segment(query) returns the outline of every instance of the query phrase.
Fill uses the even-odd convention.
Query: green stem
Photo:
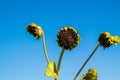
[[[46,58],[47,62],[48,63],[49,63],[49,59],[46,48],[45,40],[44,36],[44,32],[42,30],[42,41],[44,49],[44,54]]]
[[[60,55],[57,67],[58,72],[59,72],[62,59],[65,49],[63,48],[62,47],[62,51]]]
[[[63,47],[58,61],[57,69],[58,71],[58,75],[59,77],[59,72],[62,59],[65,49]],[[54,79],[57,80],[59,79]]]
[[[75,76],[73,80],[77,80],[76,79],[80,73],[87,63],[91,58],[94,54],[100,45],[101,44],[98,44],[91,54],[84,63]]]

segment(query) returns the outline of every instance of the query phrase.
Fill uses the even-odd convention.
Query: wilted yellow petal
[[[98,80],[98,73],[94,68],[90,68],[87,73],[83,75],[80,79],[81,80]]]
[[[32,23],[28,25],[34,26],[38,26],[36,25],[38,24]]]
[[[109,32],[104,32],[106,35],[106,37],[110,37],[111,36]]]
[[[111,38],[112,44],[116,44],[115,45],[119,43],[120,43],[120,39],[119,36],[112,36]]]
[[[58,73],[55,62],[54,61],[50,61],[47,66],[45,74],[46,76],[51,77],[57,79],[58,79],[58,74],[57,76]]]

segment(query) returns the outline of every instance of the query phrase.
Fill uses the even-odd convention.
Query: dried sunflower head
[[[58,33],[57,36],[57,41],[59,46],[67,50],[70,50],[76,47],[80,41],[80,37],[78,33],[74,28],[69,26],[66,26],[62,28],[61,29]]]
[[[98,77],[98,73],[94,68],[90,68],[86,74],[84,76],[83,80],[99,80],[97,79]]]
[[[41,27],[36,25],[35,23],[32,23],[28,25],[26,29],[26,30],[36,38],[39,39],[42,34],[42,30]]]
[[[109,47],[114,44],[118,44],[120,42],[120,38],[117,36],[111,36],[109,32],[104,32],[102,33],[101,33],[98,39],[99,43],[105,48]]]
[[[104,48],[112,46],[111,45],[111,41],[110,43],[111,39],[110,38],[111,36],[109,32],[104,32],[102,33],[101,33],[98,39],[99,42]]]

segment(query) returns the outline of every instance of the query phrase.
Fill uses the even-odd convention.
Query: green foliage
[[[57,79],[58,79],[58,73],[55,62],[54,61],[50,61],[47,66],[46,68],[45,75],[49,77],[51,77]]]

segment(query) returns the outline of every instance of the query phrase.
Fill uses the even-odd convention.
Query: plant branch
[[[49,62],[49,58],[47,53],[45,41],[43,29],[42,32],[42,41],[44,49],[44,54],[46,58],[47,62],[48,64]]]
[[[57,67],[58,72],[59,72],[62,59],[65,49],[63,48],[62,47],[62,51],[60,55]]]
[[[77,80],[76,79],[80,73],[87,63],[91,58],[94,54],[100,45],[101,44],[98,44],[91,54],[84,63],[75,76],[73,80]]]
[[[59,77],[59,72],[62,59],[65,49],[63,47],[58,61],[57,69],[58,71],[58,75]],[[54,79],[57,80],[59,79]]]

